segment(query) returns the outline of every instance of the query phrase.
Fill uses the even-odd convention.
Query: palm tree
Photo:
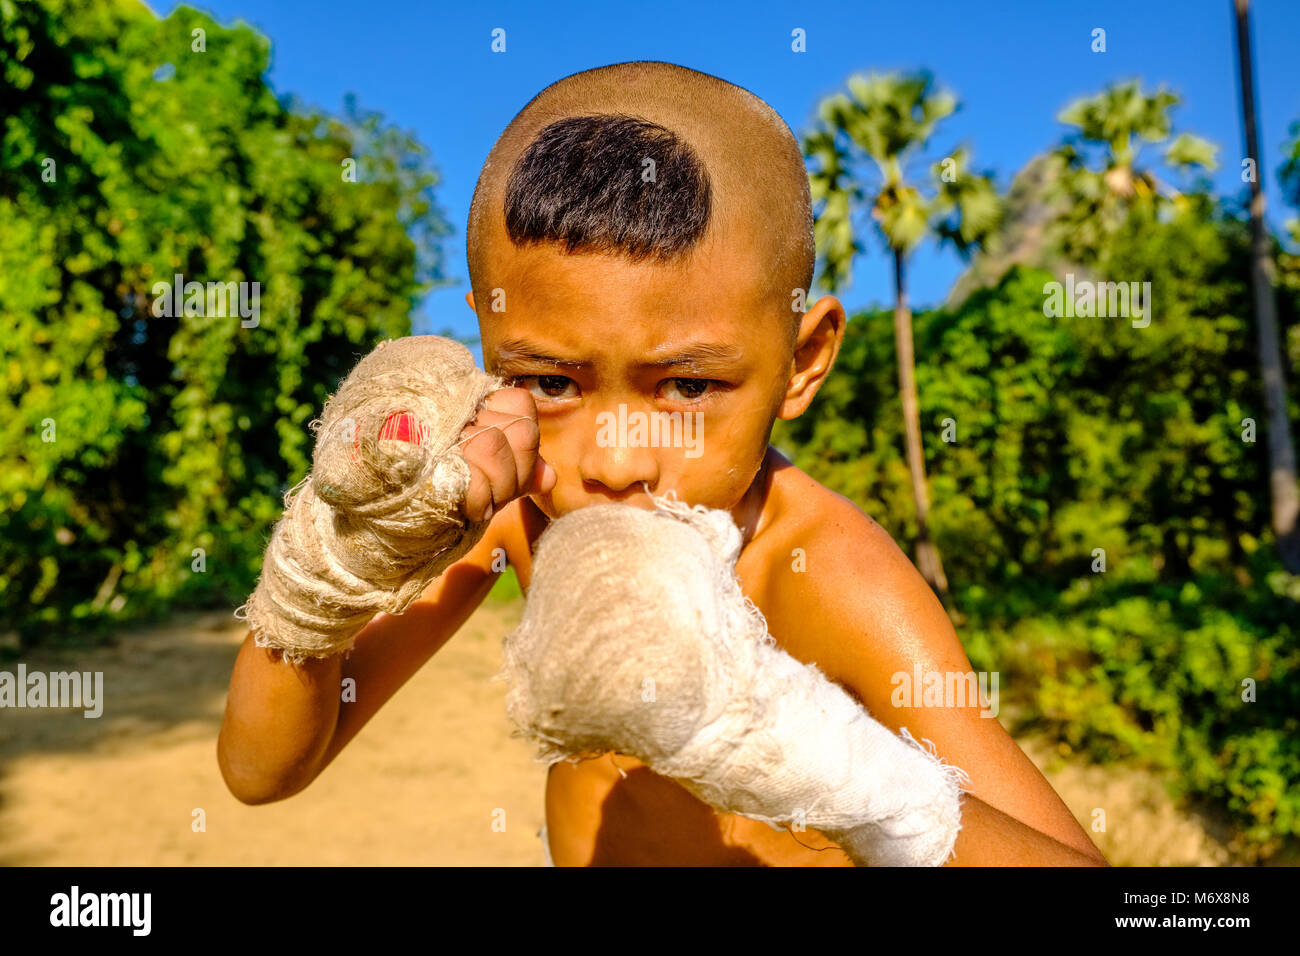
[[[1132,214],[1153,215],[1168,203],[1181,207],[1185,198],[1150,169],[1137,166],[1142,143],[1163,143],[1171,134],[1170,110],[1180,102],[1178,96],[1161,88],[1151,95],[1142,92],[1137,81],[1110,85],[1099,94],[1074,101],[1057,116],[1059,121],[1076,128],[1052,154],[1059,168],[1053,195],[1065,198],[1064,214],[1055,225],[1056,241],[1063,258],[1083,265],[1097,260],[1107,235],[1113,232]],[[1180,169],[1199,167],[1215,169],[1215,145],[1185,132],[1169,143],[1164,152],[1165,163]],[[1102,146],[1102,167],[1096,171],[1087,165],[1087,153]]]
[[[915,379],[912,324],[906,289],[906,265],[909,254],[928,236],[952,243],[964,257],[990,236],[999,223],[1001,203],[989,178],[968,171],[969,153],[962,147],[930,167],[934,185],[928,197],[914,184],[906,165],[926,149],[937,124],[956,110],[957,102],[949,93],[936,89],[929,72],[911,74],[855,75],[848,80],[849,95],[836,93],[819,104],[818,121],[804,140],[803,151],[818,167],[809,174],[813,200],[823,204],[815,225],[816,242],[824,261],[820,284],[833,293],[850,281],[852,257],[864,250],[854,234],[853,213],[866,206],[892,259],[895,294],[894,320],[907,457],[917,518],[916,562],[921,573],[946,606],[948,586],[939,553],[928,532],[929,505]],[[868,158],[874,162],[876,175],[871,175]]]
[[[1274,267],[1271,251],[1271,240],[1264,223],[1265,199],[1262,189],[1254,102],[1249,10],[1249,0],[1234,0],[1238,58],[1246,155],[1255,161],[1255,175],[1250,179],[1251,253],[1251,270],[1259,356],[1266,405],[1273,529],[1277,538],[1281,563],[1291,574],[1300,574],[1300,527],[1296,521],[1300,511],[1296,459],[1287,413],[1287,391],[1276,317],[1274,293]]]

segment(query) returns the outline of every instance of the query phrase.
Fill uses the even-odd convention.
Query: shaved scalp
[[[634,61],[592,69],[565,77],[540,92],[517,114],[498,139],[485,162],[473,196],[467,231],[468,264],[476,303],[489,302],[488,251],[493,244],[559,243],[566,252],[597,252],[662,263],[685,257],[708,235],[752,237],[763,256],[764,299],[788,315],[794,289],[810,289],[816,255],[809,183],[799,146],[781,116],[754,94],[712,75],[657,61]]]

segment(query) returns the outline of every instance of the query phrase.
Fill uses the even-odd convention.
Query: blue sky
[[[269,81],[278,94],[292,93],[327,110],[341,112],[344,94],[356,93],[360,107],[381,111],[389,122],[411,131],[429,148],[442,180],[435,193],[455,232],[445,239],[444,272],[456,284],[431,293],[416,318],[416,332],[451,330],[477,336],[477,323],[462,298],[469,287],[463,239],[469,204],[482,163],[500,132],[533,95],[564,75],[609,63],[640,59],[666,60],[719,76],[754,92],[779,112],[797,135],[809,127],[821,98],[844,89],[848,75],[874,70],[927,68],[962,101],[960,111],[942,125],[933,146],[938,159],[961,141],[973,146],[976,167],[993,170],[1002,189],[1025,162],[1057,141],[1066,130],[1054,117],[1072,98],[1097,92],[1109,81],[1140,77],[1147,89],[1163,82],[1184,99],[1174,112],[1175,132],[1190,131],[1221,146],[1214,184],[1221,193],[1238,193],[1243,152],[1230,0],[1042,0],[975,4],[950,0],[903,3],[654,2],[633,4],[540,2],[435,4],[400,0],[216,0],[192,3],[225,24],[245,20],[273,40]],[[1296,212],[1282,207],[1275,176],[1289,124],[1300,117],[1300,1],[1257,0],[1253,6],[1257,108],[1270,220],[1276,226]],[[925,245],[915,255],[908,278],[914,306],[940,302],[963,266],[952,252]],[[853,285],[840,296],[850,311],[891,299],[889,264],[872,235],[855,263]],[[507,52],[490,52],[491,30],[507,30]],[[807,53],[791,52],[791,30],[806,30]],[[1092,30],[1106,30],[1106,52],[1092,53]],[[165,16],[178,4],[156,2],[152,7]]]

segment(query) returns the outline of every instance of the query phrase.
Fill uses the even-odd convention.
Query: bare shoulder
[[[774,503],[770,537],[775,548],[778,542],[828,553],[848,545],[859,550],[866,547],[874,556],[907,559],[887,532],[872,518],[851,500],[827,488],[774,451],[772,457],[775,464],[772,478],[771,493]]]
[[[948,685],[969,687],[976,676],[947,612],[911,561],[889,534],[851,501],[831,491],[792,467],[782,472],[781,512],[772,522],[773,535],[764,555],[771,570],[763,589],[770,632],[793,657],[818,666],[826,676],[853,694],[873,717],[896,732],[905,726],[916,739],[932,741],[938,755],[969,773],[974,792],[988,804],[1086,854],[1102,859],[1061,799],[996,718],[996,699],[989,713],[977,693],[947,700]],[[906,700],[894,693],[919,675],[927,687],[940,677],[946,694],[934,703],[918,687]]]
[[[887,699],[888,679],[901,660],[930,659],[937,665],[965,663],[965,655],[944,609],[904,551],[882,526],[852,501],[834,492],[781,458],[782,465],[773,476],[774,515],[762,554],[770,569],[764,580],[764,605],[776,637],[793,656],[816,664],[833,679],[850,686],[856,694],[877,697],[882,684]]]

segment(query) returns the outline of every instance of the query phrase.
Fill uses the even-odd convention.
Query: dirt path
[[[537,832],[543,821],[544,770],[522,741],[509,736],[502,683],[488,680],[499,664],[500,638],[517,622],[523,603],[488,601],[436,657],[404,686],[310,788],[283,803],[245,807],[228,794],[216,765],[215,747],[231,666],[244,632],[228,615],[181,615],[165,626],[123,635],[118,645],[64,656],[38,655],[25,659],[28,671],[82,670],[104,672],[104,715],[87,720],[79,710],[0,710],[0,865],[543,865]],[[1090,833],[1094,808],[1105,808],[1107,831],[1094,836],[1114,865],[1214,864],[1225,861],[1223,849],[1193,820],[1174,811],[1155,777],[1125,768],[1090,767],[1064,762],[1046,743],[1030,740],[1021,742]],[[194,830],[195,809],[203,810],[205,829]]]
[[[96,720],[70,710],[5,710],[0,717],[0,864],[73,865],[474,865],[542,865],[543,855],[536,833],[543,821],[544,768],[522,741],[510,737],[504,706],[505,684],[488,680],[497,668],[500,638],[518,620],[521,604],[486,604],[437,656],[399,691],[315,782],[290,800],[258,807],[244,806],[227,792],[216,764],[215,747],[230,671],[244,632],[227,615],[181,616],[168,626],[130,635],[116,647],[78,653],[74,659],[28,658],[28,670],[103,670],[105,713]],[[205,832],[192,829],[196,807],[206,812]],[[504,831],[492,825],[504,810]]]

